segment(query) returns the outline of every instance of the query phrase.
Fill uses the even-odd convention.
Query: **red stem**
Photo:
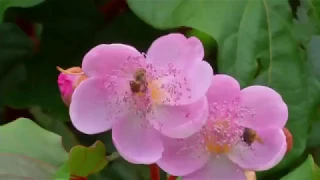
[[[153,164],[149,165],[150,168],[151,180],[160,180],[160,175],[159,166],[158,168],[157,164]]]
[[[179,177],[175,176],[170,175],[167,180],[175,180]]]

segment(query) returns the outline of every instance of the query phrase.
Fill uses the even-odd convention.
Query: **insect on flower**
[[[256,141],[262,144],[263,142],[261,138],[257,135],[256,131],[253,130],[249,128],[244,128],[243,134],[242,137],[243,141],[249,145],[249,146],[255,141]]]
[[[146,92],[148,83],[147,84],[146,77],[146,70],[142,68],[140,68],[135,72],[134,76],[134,80],[131,80],[130,83],[130,87],[132,92],[135,93],[143,92],[144,93]]]

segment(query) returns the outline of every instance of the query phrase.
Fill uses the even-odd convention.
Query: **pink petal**
[[[267,170],[271,168],[277,164],[281,161],[285,154],[287,145],[286,144],[286,138],[282,129],[269,129],[257,131],[258,136],[262,139],[263,143],[261,144],[256,141],[250,146],[242,142],[238,144],[232,150],[228,155],[231,160],[236,163],[242,168],[257,171]]]
[[[163,135],[174,138],[185,138],[197,132],[202,128],[205,123],[208,116],[208,106],[206,96],[194,103],[189,105],[178,106],[174,106],[160,105],[155,107],[152,115],[148,118],[155,129],[159,130]]]
[[[244,126],[255,129],[264,128],[282,128],[286,124],[288,117],[288,107],[277,92],[270,88],[263,86],[251,86],[246,88],[241,91],[241,104],[245,110],[242,114],[243,118],[240,123]]]
[[[226,156],[222,155],[220,156],[213,156],[207,164],[197,171],[189,175],[183,177],[183,180],[246,180],[246,176],[243,170],[235,164],[229,160]]]
[[[163,137],[163,141],[165,149],[163,153],[162,157],[157,163],[159,167],[169,174],[176,176],[183,176],[191,173],[199,169],[207,163],[210,157],[207,153],[204,146],[199,142],[197,134],[185,139],[176,139],[165,137]]]
[[[219,74],[213,76],[211,85],[207,93],[207,97],[209,102],[222,104],[227,102],[231,102],[240,97],[240,86],[237,80],[230,76],[221,74]]]
[[[82,68],[85,73],[88,77],[97,76],[113,75],[115,71],[119,70],[120,69],[125,65],[126,61],[134,60],[136,57],[140,57],[142,55],[133,47],[128,45],[120,44],[102,44],[95,47],[88,52],[84,57],[82,64]]]
[[[202,60],[204,56],[204,49],[202,44],[200,40],[195,37],[191,37],[187,39],[183,34],[172,33],[168,35],[163,36],[154,41],[150,47],[147,53],[148,58],[154,63],[158,65],[163,68],[167,68],[170,63],[174,65],[177,69],[183,69],[191,64],[195,63],[194,62]]]
[[[176,77],[170,76],[165,77],[159,80],[162,84],[159,86],[163,87],[163,90],[168,92],[167,99],[163,104],[174,105],[184,105],[192,103],[198,100],[204,96],[210,87],[213,75],[213,70],[211,65],[204,61],[200,61],[192,65],[192,69],[187,70],[181,74]]]
[[[125,119],[116,123],[113,127],[112,132],[112,136],[114,144],[116,148],[122,157],[128,161],[135,164],[150,164],[154,163],[160,159],[164,150],[163,145],[160,134],[158,132],[148,125],[147,119],[143,119],[139,116],[131,115]]]
[[[126,115],[127,110],[129,106],[128,104],[116,102],[118,97],[114,95],[115,89],[110,88],[106,88],[106,85],[109,80],[104,78],[89,78],[82,82],[75,90],[72,96],[72,100],[70,106],[70,117],[73,124],[78,130],[84,133],[89,134],[94,134],[102,132],[109,130],[112,126],[113,122],[120,117]],[[122,87],[117,89],[119,93],[127,89]]]

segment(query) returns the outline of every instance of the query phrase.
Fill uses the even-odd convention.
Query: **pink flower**
[[[59,67],[56,68],[61,72],[58,77],[58,85],[61,95],[63,101],[68,107],[71,101],[71,97],[74,90],[86,77],[83,73],[81,68],[79,67],[73,67],[66,70],[64,70]]]
[[[209,108],[209,115],[205,126],[197,133],[185,139],[176,139],[165,137],[163,141],[165,149],[162,157],[157,163],[164,171],[175,176],[183,176],[183,180],[210,180],[219,179],[246,180],[245,170],[256,171],[266,170],[273,167],[283,158],[286,151],[286,138],[282,129],[287,121],[288,115],[288,110],[286,105],[279,94],[270,88],[262,86],[251,86],[241,90],[238,82],[232,77],[225,75],[214,75],[211,86],[207,93]]]
[[[104,44],[96,46],[85,55],[82,65],[83,70],[89,78],[78,86],[73,95],[70,110],[70,114],[73,125],[79,130],[87,134],[93,134],[103,132],[112,129],[112,139],[121,156],[131,163],[142,164],[151,164],[162,158],[163,146],[160,134],[176,138],[185,138],[200,130],[205,123],[208,109],[205,93],[210,87],[213,71],[210,65],[203,60],[204,50],[200,41],[196,37],[186,38],[180,34],[169,34],[158,39],[153,42],[146,55],[140,53],[132,46],[121,44]]]

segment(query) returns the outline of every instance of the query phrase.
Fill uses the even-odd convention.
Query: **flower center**
[[[242,128],[235,123],[230,120],[215,120],[213,121],[209,121],[204,128],[203,132],[203,136],[205,145],[207,152],[216,154],[229,152],[233,145],[241,139],[241,136],[243,132],[243,128]]]
[[[130,86],[131,92],[135,95],[139,97],[142,97],[148,100],[152,100],[154,102],[158,103],[162,100],[164,93],[159,87],[157,84],[158,84],[158,80],[148,79],[147,78],[146,70],[142,68],[139,68],[134,74],[134,79],[130,81]]]

